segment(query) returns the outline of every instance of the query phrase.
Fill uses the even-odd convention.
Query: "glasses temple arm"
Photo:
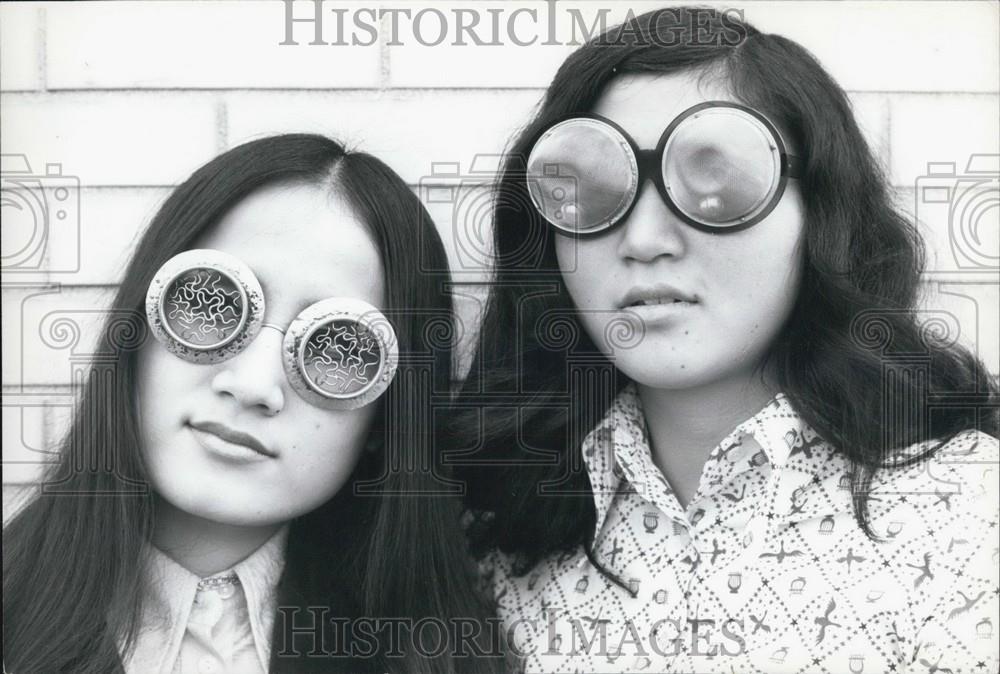
[[[795,155],[785,154],[785,167],[784,174],[790,178],[794,178],[797,179],[801,177],[804,165],[803,159]]]

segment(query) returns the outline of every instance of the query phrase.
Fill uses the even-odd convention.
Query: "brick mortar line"
[[[919,284],[942,283],[979,283],[985,280],[995,280],[1000,286],[1000,269],[986,269],[978,271],[925,271],[920,274]],[[119,287],[120,283],[102,283],[67,283],[60,286],[61,291],[102,291],[115,292]],[[467,281],[457,280],[451,283],[458,289],[466,289],[488,287],[493,283],[489,281]],[[17,290],[31,290],[35,287],[24,287],[0,285],[0,290],[15,294]],[[58,281],[41,284],[44,285],[57,285]]]
[[[31,396],[42,395],[65,395],[73,393],[74,388],[71,384],[59,385],[36,385],[30,384],[22,386],[14,384],[3,384],[0,388],[1,395],[27,395]]]
[[[384,13],[380,19],[378,42],[379,46],[379,89],[384,91],[388,88],[391,81],[391,51],[389,46],[383,36],[387,34],[391,26],[390,17]]]
[[[109,183],[105,184],[80,184],[79,191],[95,190],[111,191],[120,190],[171,190],[177,187],[180,183],[170,184],[155,183],[143,184],[122,184]],[[453,185],[445,180],[437,181],[429,180],[423,183],[406,182],[407,186],[414,192],[422,187],[447,187]],[[889,182],[889,188],[895,191],[908,190],[912,192],[915,188],[915,183],[901,183]],[[489,186],[495,187],[494,183],[486,178],[497,177],[498,173],[482,174],[483,180],[469,187]],[[910,193],[904,193],[900,195],[909,198]]]
[[[36,89],[3,89],[0,95],[16,95],[25,96],[47,94],[109,94],[178,93],[201,94],[242,92],[251,93],[308,93],[325,94],[348,93],[412,93],[490,92],[505,93],[531,91],[545,93],[547,85],[501,86],[390,86],[380,83],[368,87],[350,86],[343,87],[333,86],[290,87],[286,86],[266,87],[187,86],[165,87],[67,87]],[[984,97],[1000,97],[1000,90],[977,91],[973,90],[857,90],[845,90],[848,96],[863,95],[896,96],[920,96],[936,98],[955,96]]]
[[[274,87],[216,86],[197,87],[193,86],[161,87],[61,87],[44,91],[31,89],[5,89],[0,91],[2,95],[14,94],[23,96],[45,94],[108,94],[181,93],[200,94],[244,92],[249,93],[308,93],[323,94],[342,93],[361,94],[402,93],[409,94],[431,92],[437,93],[454,92],[490,92],[505,93],[531,91],[542,93],[546,90],[546,86],[539,85],[511,86],[446,87],[442,86],[430,86],[426,87],[404,86],[394,87],[379,83],[368,87],[350,86],[341,87],[334,85],[326,87],[315,86],[305,87],[278,86]]]
[[[891,176],[892,164],[892,109],[893,105],[891,100],[887,100],[885,104],[885,110],[883,114],[884,118],[884,132],[885,136],[883,140],[885,156],[886,169]]]
[[[47,25],[46,9],[43,5],[36,10],[36,19],[39,23],[36,27],[37,46],[36,61],[37,73],[42,91],[47,91]]]
[[[216,122],[216,134],[217,152],[222,154],[229,146],[229,126],[228,103],[223,96],[218,96],[215,102],[216,108],[215,112]]]

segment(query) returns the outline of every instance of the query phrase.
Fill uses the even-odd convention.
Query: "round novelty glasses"
[[[168,260],[157,272],[149,286],[146,299],[146,315],[154,335],[170,353],[191,363],[212,364],[232,358],[248,346],[263,327],[271,327],[283,333],[282,361],[290,386],[307,402],[326,409],[355,409],[372,402],[386,390],[393,379],[398,361],[397,337],[387,318],[373,306],[360,299],[337,297],[321,300],[301,311],[286,329],[264,322],[265,302],[263,290],[252,270],[240,260],[223,252],[209,249],[193,249],[179,254]]]
[[[787,154],[784,142],[774,125],[760,113],[740,104],[723,101],[708,101],[684,110],[663,131],[655,149],[642,149],[618,124],[597,115],[577,115],[557,121],[543,130],[533,142],[527,161],[527,188],[536,211],[559,232],[576,237],[602,233],[623,222],[636,204],[643,182],[652,179],[668,208],[685,223],[700,230],[716,233],[738,232],[763,220],[781,200],[787,179],[799,177],[799,158]]]

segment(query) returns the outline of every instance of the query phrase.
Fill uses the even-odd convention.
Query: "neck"
[[[667,474],[680,472],[680,467],[687,466],[689,471],[699,474],[712,449],[739,424],[758,412],[777,392],[761,376],[747,375],[743,377],[713,383],[700,387],[675,390],[654,388],[642,385],[637,386],[650,436],[652,458],[657,466]]]
[[[228,569],[249,556],[281,529],[282,523],[260,526],[244,526],[223,524],[192,515],[173,506],[157,496],[155,503],[155,516],[152,543],[184,568],[201,577],[209,576]]]

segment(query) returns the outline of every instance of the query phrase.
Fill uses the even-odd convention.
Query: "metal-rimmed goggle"
[[[735,232],[762,221],[780,201],[788,178],[799,177],[799,159],[788,154],[779,132],[767,118],[749,107],[726,101],[708,101],[684,110],[663,131],[655,149],[642,149],[618,124],[597,115],[577,115],[557,121],[542,131],[532,144],[526,167],[527,188],[536,211],[560,233],[581,237],[604,232],[625,221],[637,201],[643,183],[652,179],[665,203],[678,218],[697,229],[714,233]]]
[[[283,333],[282,361],[290,386],[307,402],[326,409],[355,409],[370,403],[383,393],[392,381],[398,362],[398,346],[395,332],[388,320],[378,309],[363,300],[343,297],[333,297],[316,302],[299,313],[286,329],[264,322],[265,302],[262,287],[251,269],[234,256],[212,249],[192,249],[174,256],[160,267],[149,286],[146,299],[146,315],[154,335],[170,353],[191,363],[208,364],[222,362],[236,355],[246,348],[263,327],[272,327]]]

